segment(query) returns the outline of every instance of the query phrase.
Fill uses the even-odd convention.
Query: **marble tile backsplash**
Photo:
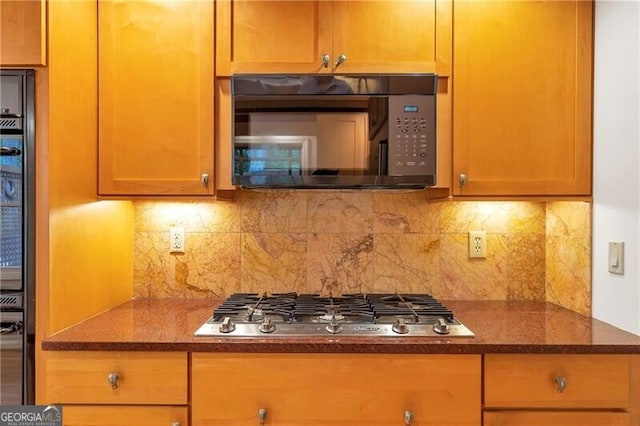
[[[548,300],[582,313],[590,314],[591,206],[584,202],[497,202],[429,201],[423,192],[397,194],[362,192],[258,192],[240,191],[234,201],[178,202],[135,201],[134,272],[134,294],[139,297],[194,297],[225,296],[234,292],[288,291],[329,293],[366,292],[427,292],[440,299]],[[487,259],[468,259],[467,232],[471,230],[487,231]],[[184,254],[169,254],[169,230],[170,226],[182,226],[186,232],[186,250]]]

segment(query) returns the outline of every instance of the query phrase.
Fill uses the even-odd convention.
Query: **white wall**
[[[595,7],[594,108],[594,197],[593,220],[593,316],[606,322],[640,335],[640,277],[639,273],[640,217],[640,125],[640,2],[633,0],[597,0]],[[608,241],[625,241],[625,256],[624,275],[615,275],[607,272]]]

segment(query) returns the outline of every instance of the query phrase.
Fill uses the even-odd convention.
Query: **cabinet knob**
[[[324,68],[328,68],[330,60],[330,56],[326,53],[321,56],[322,64]]]
[[[264,408],[260,408],[258,412],[258,416],[259,422],[260,425],[264,425],[267,417],[267,410]]]
[[[340,54],[337,59],[335,63],[335,67],[337,68],[337,67],[345,62],[347,58],[346,55],[342,54]]]
[[[117,389],[119,385],[118,384],[119,375],[115,372],[112,372],[108,374],[108,381],[112,388],[113,389]]]
[[[467,182],[468,178],[466,174],[460,174],[459,177],[459,182],[460,186],[465,186],[465,185]]]
[[[563,393],[565,390],[567,386],[567,379],[563,376],[556,376],[554,379],[558,393]]]
[[[408,410],[407,409],[404,413],[404,424],[408,426],[412,424],[413,422],[414,415],[413,415],[412,411]]]
[[[200,179],[202,186],[206,187],[208,183],[209,179],[209,175],[206,173],[202,173]]]
[[[180,422],[178,421],[173,421],[171,424],[171,426],[181,426]]]

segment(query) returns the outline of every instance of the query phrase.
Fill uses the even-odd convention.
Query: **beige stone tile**
[[[302,192],[282,191],[261,192],[249,191],[241,191],[238,197],[238,203],[241,207],[241,226],[242,232],[257,233],[301,233],[307,231],[307,201],[306,194]]]
[[[185,244],[186,250],[184,254],[169,254],[169,233],[136,232],[134,243],[134,296],[142,297],[222,297],[240,290],[240,235],[235,233],[186,233]]]
[[[168,232],[170,227],[175,226],[184,227],[186,232],[240,232],[239,204],[229,201],[185,202],[136,201],[134,205],[134,228],[136,232]]]
[[[440,208],[437,202],[429,202],[427,196],[423,191],[415,192],[397,194],[377,193],[373,195],[374,207],[374,233],[409,233],[432,234],[439,232],[439,218]]]
[[[472,230],[483,230],[489,233],[504,233],[508,232],[509,219],[512,208],[512,202],[480,202],[462,201],[460,202],[446,202],[440,203],[440,232],[448,234],[452,233],[457,234],[466,233]]]
[[[308,278],[306,291],[311,293],[328,294],[358,293],[373,292],[373,234],[309,234],[308,241]]]
[[[369,192],[316,192],[308,194],[308,232],[325,234],[344,233],[360,234],[373,232],[373,195]]]
[[[546,300],[574,311],[587,315],[591,315],[591,266],[590,239],[578,237],[548,236],[546,246]]]
[[[445,234],[441,237],[440,248],[440,294],[433,296],[444,299],[467,300],[479,299],[492,300],[506,300],[508,284],[507,266],[507,244],[505,236],[498,234],[487,234],[487,259],[468,259],[468,238],[466,234]]]
[[[583,237],[590,236],[591,222],[591,204],[587,202],[576,201],[570,202],[551,202],[547,204],[547,235],[552,235],[559,236],[563,235],[568,236],[581,236]]]
[[[242,292],[280,292],[299,291],[305,288],[307,270],[306,266],[307,250],[307,239],[306,234],[260,233],[243,233],[242,238],[241,270]]]
[[[514,234],[545,234],[546,230],[546,210],[545,203],[529,202],[513,202],[509,204],[509,211],[507,232]]]
[[[439,267],[440,255],[438,234],[375,234],[374,239],[375,252],[374,259],[374,276],[373,283],[375,292],[392,293],[420,293],[439,294]]]
[[[534,234],[514,234],[505,236],[507,241],[507,299],[514,300],[532,300],[545,301],[545,247],[546,239],[544,235]]]

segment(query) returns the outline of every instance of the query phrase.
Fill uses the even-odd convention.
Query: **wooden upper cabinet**
[[[0,66],[37,66],[46,64],[46,0],[0,0]]]
[[[454,2],[453,47],[453,195],[500,196],[557,195],[587,196],[591,194],[592,126],[592,57],[593,5],[591,1],[535,1],[462,0]],[[467,176],[464,185],[458,183],[461,174]]]
[[[445,76],[449,74],[451,34],[451,2],[446,0],[418,0],[296,1],[222,0],[216,2],[217,18],[216,71],[219,76],[250,72],[297,73],[337,72],[342,73],[385,72],[438,72]],[[340,65],[335,65],[341,54],[346,58]],[[322,64],[325,56],[328,65]]]
[[[115,0],[98,3],[99,51],[99,194],[104,195],[205,195],[214,193],[213,173],[214,37],[214,17],[213,2],[195,0],[174,2],[140,1],[135,2]]]
[[[261,72],[317,72],[323,70],[321,58],[324,54],[331,55],[332,9],[331,1],[287,1],[239,0],[216,0],[216,76],[228,76],[234,73]]]

